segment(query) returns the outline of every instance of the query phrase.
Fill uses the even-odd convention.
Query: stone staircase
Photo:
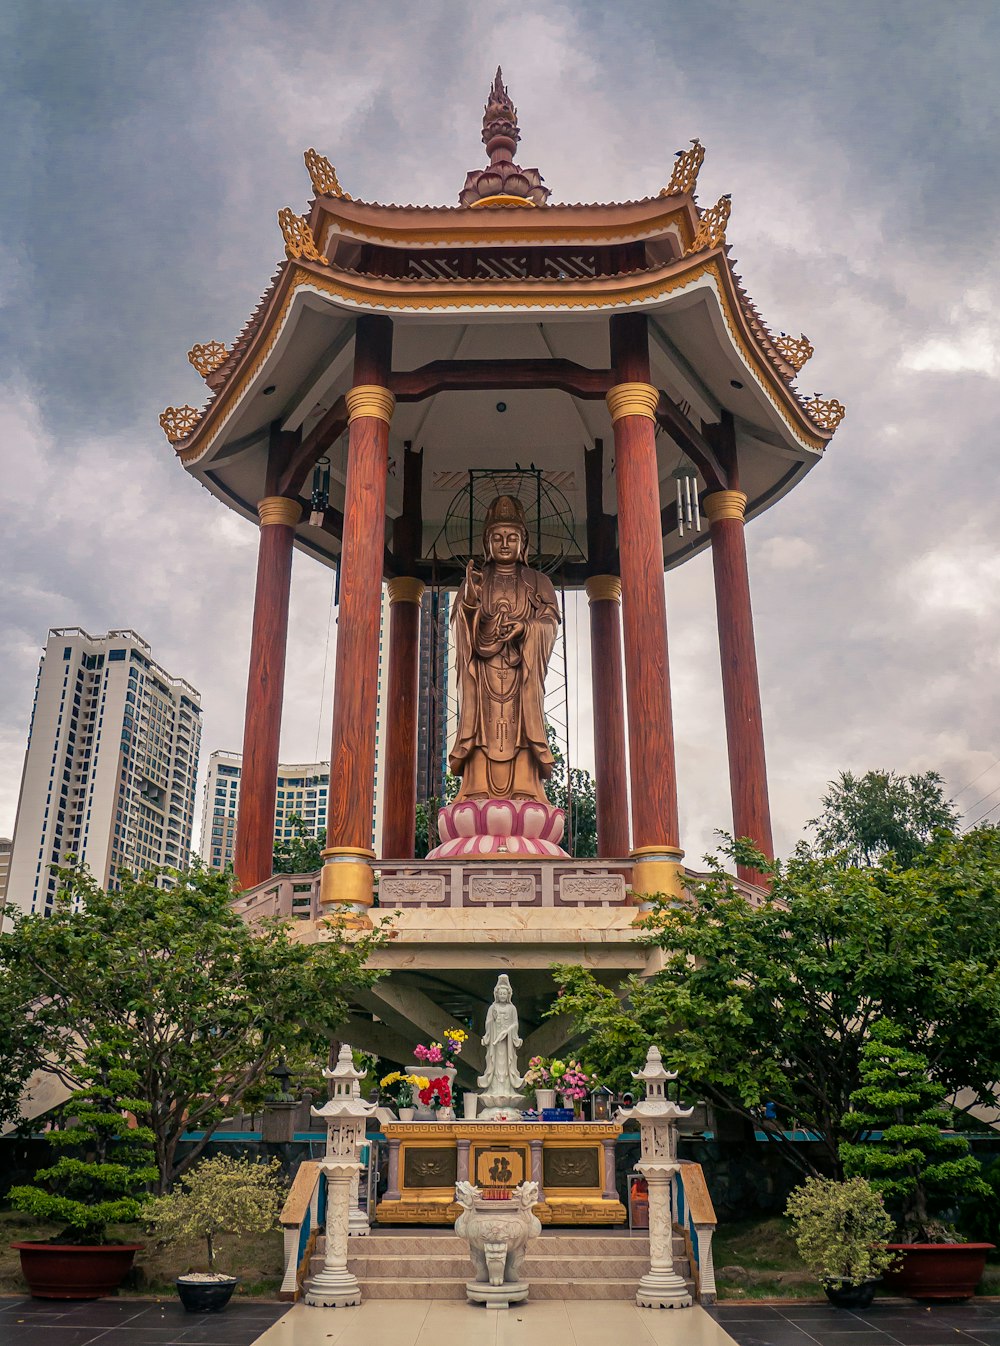
[[[532,1244],[523,1269],[533,1300],[633,1300],[640,1277],[649,1267],[649,1236],[595,1231],[554,1230],[549,1228]],[[418,1233],[409,1229],[396,1231],[375,1231],[365,1237],[349,1239],[349,1266],[360,1281],[366,1299],[394,1299],[465,1300],[465,1282],[473,1276],[466,1243],[450,1231],[426,1229]],[[693,1280],[682,1235],[674,1233],[675,1266],[694,1294]],[[312,1260],[311,1274],[321,1269],[323,1248],[320,1239]]]

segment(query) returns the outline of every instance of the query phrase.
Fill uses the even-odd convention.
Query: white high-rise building
[[[19,798],[7,892],[7,902],[26,912],[49,913],[58,885],[50,867],[74,853],[103,887],[117,887],[121,868],[137,873],[151,865],[185,866],[190,859],[201,726],[200,695],[189,683],[168,673],[152,660],[150,646],[132,630],[113,630],[97,638],[78,628],[51,629],[39,668]]]
[[[233,865],[242,769],[242,754],[216,750],[210,755],[203,801],[200,853],[206,865],[216,871]],[[307,834],[312,837],[325,828],[329,783],[329,762],[278,765],[274,836],[276,842],[297,835],[292,818],[301,818]]]
[[[200,854],[207,867],[218,870],[232,866],[235,852],[236,824],[242,776],[242,753],[218,750],[211,753],[203,799]],[[329,791],[330,762],[278,764],[274,835],[275,842],[292,839],[296,832],[292,817],[302,819],[307,835],[314,836],[326,827]],[[383,586],[378,669],[378,702],[375,761],[375,810],[373,819],[372,846],[378,855],[381,849],[384,786],[384,749],[388,710],[388,643],[390,608],[387,590]]]

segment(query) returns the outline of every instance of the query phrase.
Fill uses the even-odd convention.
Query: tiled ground
[[[718,1305],[709,1312],[740,1346],[1000,1346],[1000,1302],[974,1301],[929,1307],[909,1301],[876,1301],[869,1309],[852,1312],[824,1304],[747,1305]]]
[[[288,1305],[232,1302],[222,1314],[187,1314],[176,1300],[153,1301],[124,1298],[111,1298],[90,1302],[0,1298],[0,1346],[88,1346],[92,1343],[109,1346],[249,1346],[288,1309]]]

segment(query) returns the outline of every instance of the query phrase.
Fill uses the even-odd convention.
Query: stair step
[[[351,1253],[348,1259],[350,1269],[361,1279],[395,1276],[403,1278],[452,1279],[457,1276],[468,1279],[472,1272],[472,1263],[468,1254],[437,1258],[372,1256],[358,1256]],[[560,1255],[543,1257],[530,1252],[524,1262],[524,1274],[529,1279],[564,1275],[575,1278],[593,1276],[638,1278],[649,1268],[649,1259],[645,1257],[600,1258],[571,1258]]]
[[[565,1279],[530,1278],[529,1300],[634,1300],[638,1278],[633,1280],[600,1278]],[[447,1281],[430,1281],[420,1278],[389,1278],[369,1278],[362,1283],[364,1298],[372,1299],[466,1300],[465,1280]],[[688,1289],[693,1294],[693,1282],[687,1281]]]

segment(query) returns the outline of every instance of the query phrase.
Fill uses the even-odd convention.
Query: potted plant
[[[157,1180],[152,1130],[137,1123],[145,1116],[143,1105],[131,1096],[137,1083],[135,1075],[89,1056],[79,1073],[87,1082],[60,1107],[56,1126],[45,1138],[62,1152],[54,1164],[35,1173],[35,1183],[14,1187],[8,1195],[12,1207],[40,1219],[58,1222],[63,1229],[47,1242],[14,1242],[32,1297],[49,1299],[95,1299],[114,1292],[127,1274],[142,1243],[126,1243],[109,1238],[108,1225],[137,1222],[149,1197],[149,1186]]]
[[[451,1084],[447,1077],[443,1075],[428,1080],[425,1086],[420,1088],[417,1095],[420,1102],[423,1107],[431,1110],[431,1115],[436,1121],[442,1115],[447,1114],[453,1117]]]
[[[810,1178],[788,1198],[786,1213],[792,1220],[796,1244],[802,1260],[820,1282],[829,1300],[837,1306],[854,1309],[867,1307],[874,1297],[876,1283],[893,1262],[894,1255],[885,1245],[895,1225],[879,1193],[863,1178],[857,1177],[844,1182],[821,1178]]]
[[[278,1159],[265,1163],[218,1156],[201,1161],[179,1183],[173,1191],[152,1201],[145,1215],[151,1232],[165,1245],[197,1239],[205,1239],[206,1271],[188,1271],[174,1281],[182,1304],[188,1312],[219,1312],[226,1306],[238,1283],[238,1277],[217,1271],[215,1238],[224,1233],[242,1236],[265,1233],[276,1227],[285,1192]]]
[[[525,1086],[534,1094],[536,1109],[540,1115],[543,1109],[553,1109],[556,1105],[556,1091],[551,1070],[551,1059],[537,1055],[529,1059],[528,1069],[524,1077]]]
[[[869,1041],[862,1047],[860,1069],[862,1086],[851,1095],[853,1111],[844,1118],[860,1132],[857,1142],[841,1142],[840,1151],[846,1172],[867,1177],[898,1215],[898,1242],[888,1245],[898,1257],[884,1279],[888,1288],[917,1299],[957,1299],[971,1297],[983,1273],[986,1255],[994,1244],[966,1242],[942,1217],[963,1199],[989,1193],[978,1160],[970,1153],[964,1137],[944,1129],[954,1116],[952,1110],[944,1106],[945,1088],[930,1078],[927,1057],[906,1047],[903,1027],[886,1019],[874,1024]]]
[[[380,1089],[389,1104],[395,1108],[400,1121],[407,1122],[412,1121],[414,1116],[414,1091],[426,1087],[429,1083],[428,1077],[411,1074],[405,1074],[397,1070],[389,1073],[380,1080]]]

